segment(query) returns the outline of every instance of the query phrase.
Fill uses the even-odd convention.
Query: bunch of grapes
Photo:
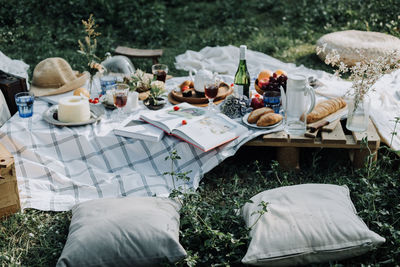
[[[276,73],[272,73],[274,74],[269,78],[269,82],[268,84],[263,86],[262,89],[264,91],[280,91],[280,87],[281,85],[286,93],[286,90],[287,76],[284,74],[279,75],[279,77]]]

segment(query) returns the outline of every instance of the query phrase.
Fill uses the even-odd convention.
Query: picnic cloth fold
[[[163,173],[172,171],[171,162],[164,160],[175,148],[182,159],[174,161],[174,171],[179,172],[191,171],[188,175],[191,180],[185,184],[187,188],[197,188],[202,177],[209,171],[228,157],[234,155],[241,145],[257,136],[268,131],[249,129],[248,132],[233,141],[208,152],[204,152],[189,144],[171,136],[166,136],[159,142],[150,142],[113,135],[112,129],[117,125],[112,111],[107,111],[99,123],[76,127],[57,127],[43,120],[42,115],[51,105],[43,100],[36,100],[34,104],[34,113],[32,118],[21,118],[16,114],[0,128],[0,142],[14,155],[15,165],[22,208],[31,208],[58,211],[68,210],[75,204],[92,199],[131,196],[167,196],[174,187],[170,176]],[[167,84],[167,88],[174,88],[188,77],[170,79]],[[148,111],[142,104],[135,114]]]
[[[370,94],[371,102],[370,116],[376,127],[381,137],[381,140],[395,150],[400,150],[400,134],[392,134],[395,128],[395,118],[400,116],[400,69],[390,74],[387,74],[377,81],[374,87],[375,91]],[[247,64],[252,81],[255,80],[259,72],[263,69],[269,69],[273,71],[278,69],[282,69],[289,73],[297,73],[318,79],[321,86],[314,88],[319,100],[324,97],[335,97],[344,95],[351,86],[351,82],[340,79],[329,73],[319,70],[315,70],[302,66],[297,66],[292,63],[286,63],[260,52],[247,50],[246,57]],[[239,48],[231,45],[227,46],[206,47],[197,52],[189,50],[182,54],[177,56],[175,65],[177,69],[187,70],[188,71],[192,69],[197,70],[203,68],[216,72],[233,76],[236,72],[239,60]]]

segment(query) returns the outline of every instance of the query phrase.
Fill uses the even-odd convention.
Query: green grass
[[[0,0],[0,51],[15,59],[21,59],[30,65],[30,75],[37,63],[45,58],[55,56],[64,57],[76,69],[82,70],[84,62],[76,51],[78,47],[77,40],[84,37],[81,19],[87,19],[90,13],[94,14],[102,34],[99,40],[99,56],[119,45],[141,48],[164,48],[164,54],[160,61],[168,64],[174,77],[187,74],[174,68],[174,57],[189,49],[197,51],[206,46],[247,44],[250,49],[266,53],[286,62],[292,62],[316,69],[332,71],[319,60],[314,51],[314,43],[323,34],[338,30],[357,29],[385,32],[400,37],[399,22],[400,7],[396,0],[380,1],[376,0],[358,1],[333,0],[285,1],[216,1],[187,2],[182,0],[160,1],[95,0],[85,4],[81,1],[51,1],[47,3],[25,0],[19,2]],[[370,228],[387,239],[383,246],[363,256],[329,265],[372,265],[393,266],[400,261],[400,200],[399,193],[400,183],[399,158],[385,148],[379,152],[379,162],[356,171],[350,165],[346,151],[329,149],[321,150],[310,149],[302,151],[302,171],[298,173],[282,172],[274,160],[274,149],[258,150],[245,146],[233,157],[228,159],[205,175],[198,192],[203,196],[198,204],[202,206],[204,214],[211,214],[210,221],[214,227],[243,240],[248,240],[240,220],[236,221],[233,228],[228,220],[232,218],[232,210],[225,205],[234,205],[264,190],[281,186],[308,182],[347,185],[350,189],[352,199],[360,215]],[[33,210],[27,210],[0,221],[0,266],[22,265],[27,266],[52,266],[57,261],[66,240],[71,212],[45,212]],[[232,255],[220,256],[213,247],[205,247],[194,239],[194,229],[183,225],[181,237],[182,243],[191,256],[190,260],[200,265],[209,265],[213,263],[229,263],[234,266],[246,252],[246,244],[235,246]],[[138,60],[133,63],[139,68],[150,71],[151,60]]]

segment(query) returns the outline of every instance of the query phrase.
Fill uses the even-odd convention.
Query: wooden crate
[[[16,212],[20,210],[20,202],[17,182],[14,161],[13,157],[5,148],[1,143],[0,146],[0,218],[11,214]]]
[[[256,139],[250,141],[245,145],[252,146],[256,146],[260,147],[264,146],[271,147],[277,147],[277,159],[283,169],[291,170],[300,168],[299,163],[299,152],[300,148],[337,148],[348,149],[350,154],[351,159],[355,168],[361,168],[364,164],[366,157],[377,151],[380,145],[380,138],[371,120],[370,119],[367,131],[363,132],[351,132],[347,133],[339,122],[332,132],[321,132],[321,135],[316,138],[311,138],[303,136],[290,136],[283,131],[275,133],[268,134]],[[362,148],[362,139],[367,136],[368,142],[368,150],[366,147]],[[377,160],[377,153],[376,153],[373,160]]]

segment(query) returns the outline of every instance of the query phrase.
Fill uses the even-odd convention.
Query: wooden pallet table
[[[332,132],[321,132],[321,137],[312,138],[301,136],[290,136],[283,131],[275,133],[267,134],[259,138],[250,141],[245,145],[249,146],[266,147],[277,147],[277,160],[282,168],[288,170],[295,170],[300,168],[299,163],[300,148],[336,148],[349,149],[350,157],[355,168],[360,168],[364,165],[366,157],[377,151],[380,145],[380,138],[371,120],[370,119],[367,131],[363,132],[347,132],[339,122]],[[368,148],[362,146],[362,140],[366,137],[368,141]],[[375,153],[373,160],[377,160],[377,153]]]

